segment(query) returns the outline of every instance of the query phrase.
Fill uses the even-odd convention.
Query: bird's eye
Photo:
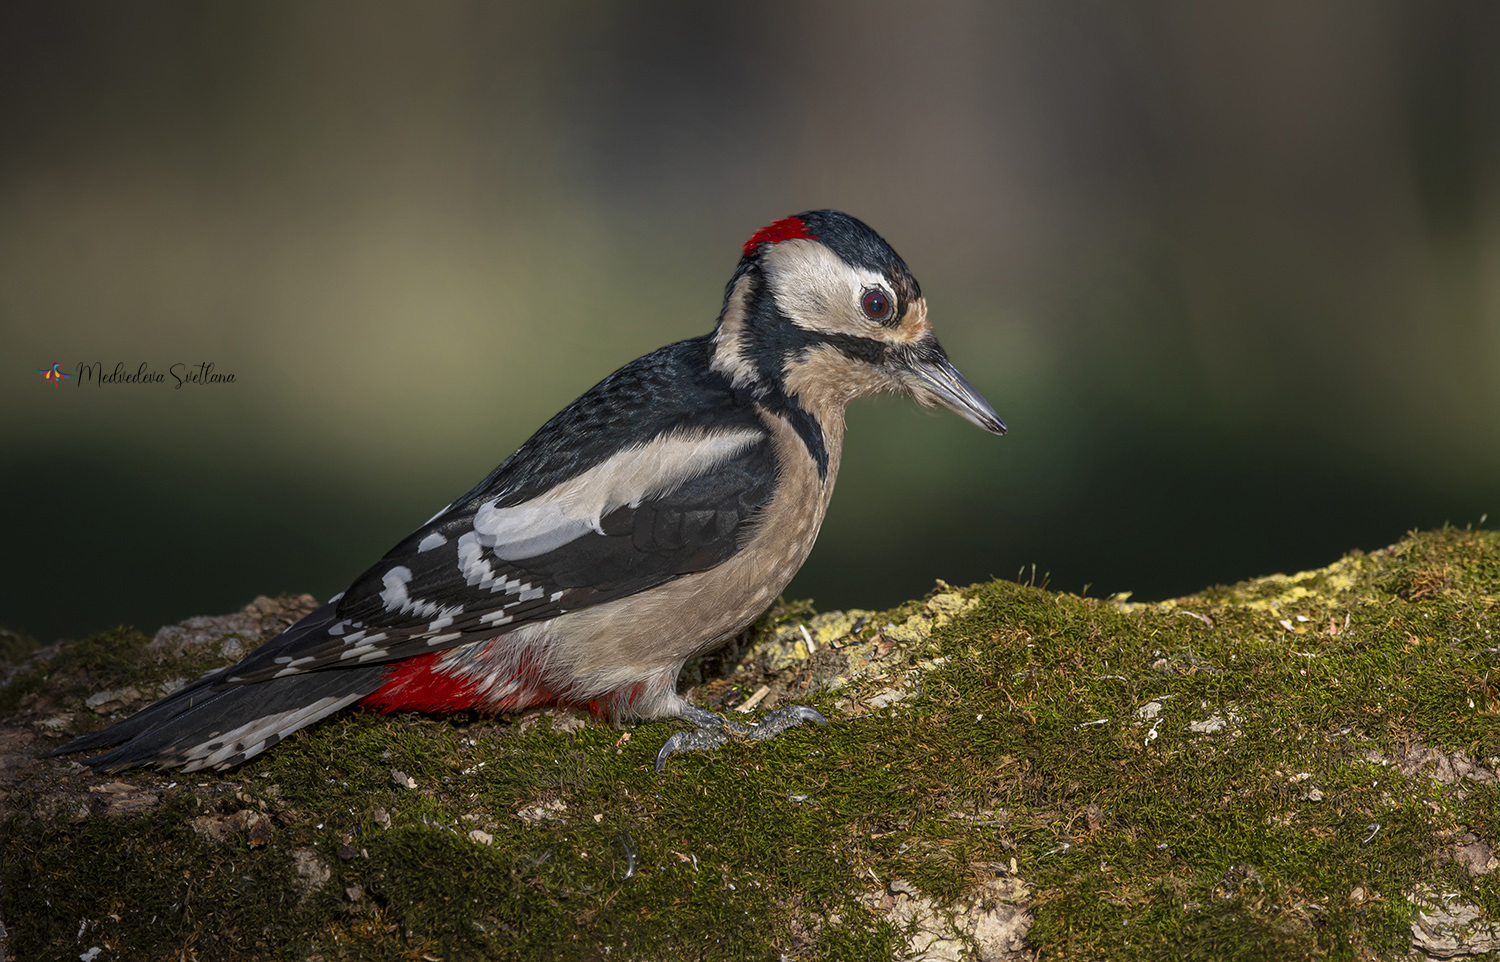
[[[890,320],[892,313],[892,302],[890,298],[885,292],[878,289],[871,289],[863,292],[861,304],[864,313],[871,321],[884,322]]]

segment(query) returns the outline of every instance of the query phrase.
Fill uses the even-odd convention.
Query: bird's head
[[[714,335],[714,368],[729,376],[737,386],[765,394],[779,392],[823,417],[841,413],[844,405],[855,397],[886,391],[907,392],[923,405],[941,404],[987,431],[1002,435],[1007,429],[992,407],[953,366],[933,334],[921,288],[902,259],[873,229],[845,213],[821,209],[782,219],[756,232],[744,245],[743,256],[729,283]]]

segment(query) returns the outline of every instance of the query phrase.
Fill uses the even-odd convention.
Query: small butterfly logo
[[[36,369],[38,373],[51,383],[54,388],[60,386],[63,380],[71,378],[70,374],[65,373],[60,370],[60,364],[55,363],[50,369]]]

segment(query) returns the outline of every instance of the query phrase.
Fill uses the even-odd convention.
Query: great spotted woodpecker
[[[925,405],[940,404],[995,435],[1007,430],[992,408],[952,365],[932,333],[920,288],[903,260],[869,226],[843,213],[821,209],[782,219],[758,231],[744,245],[713,333],[669,345],[625,365],[568,405],[482,481],[408,536],[338,595],[236,664],[214,670],[107,730],[75,739],[58,753],[116,745],[86,762],[100,771],[148,765],[189,770],[236,766],[311,723],[353,704],[383,712],[514,711],[545,702],[584,706],[617,722],[682,717],[699,730],[675,734],[658,755],[658,768],[673,751],[718,745],[732,733],[758,738],[823,716],[801,705],[774,710],[757,726],[738,725],[687,703],[675,690],[684,661],[727,641],[768,607],[804,562],[819,530],[838,472],[847,402],[882,391],[906,392]]]

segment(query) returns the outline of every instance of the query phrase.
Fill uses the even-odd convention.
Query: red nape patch
[[[809,232],[805,223],[799,217],[787,217],[760,229],[743,245],[743,256],[752,256],[758,246],[763,243],[776,243],[791,239],[816,239],[815,235]]]

